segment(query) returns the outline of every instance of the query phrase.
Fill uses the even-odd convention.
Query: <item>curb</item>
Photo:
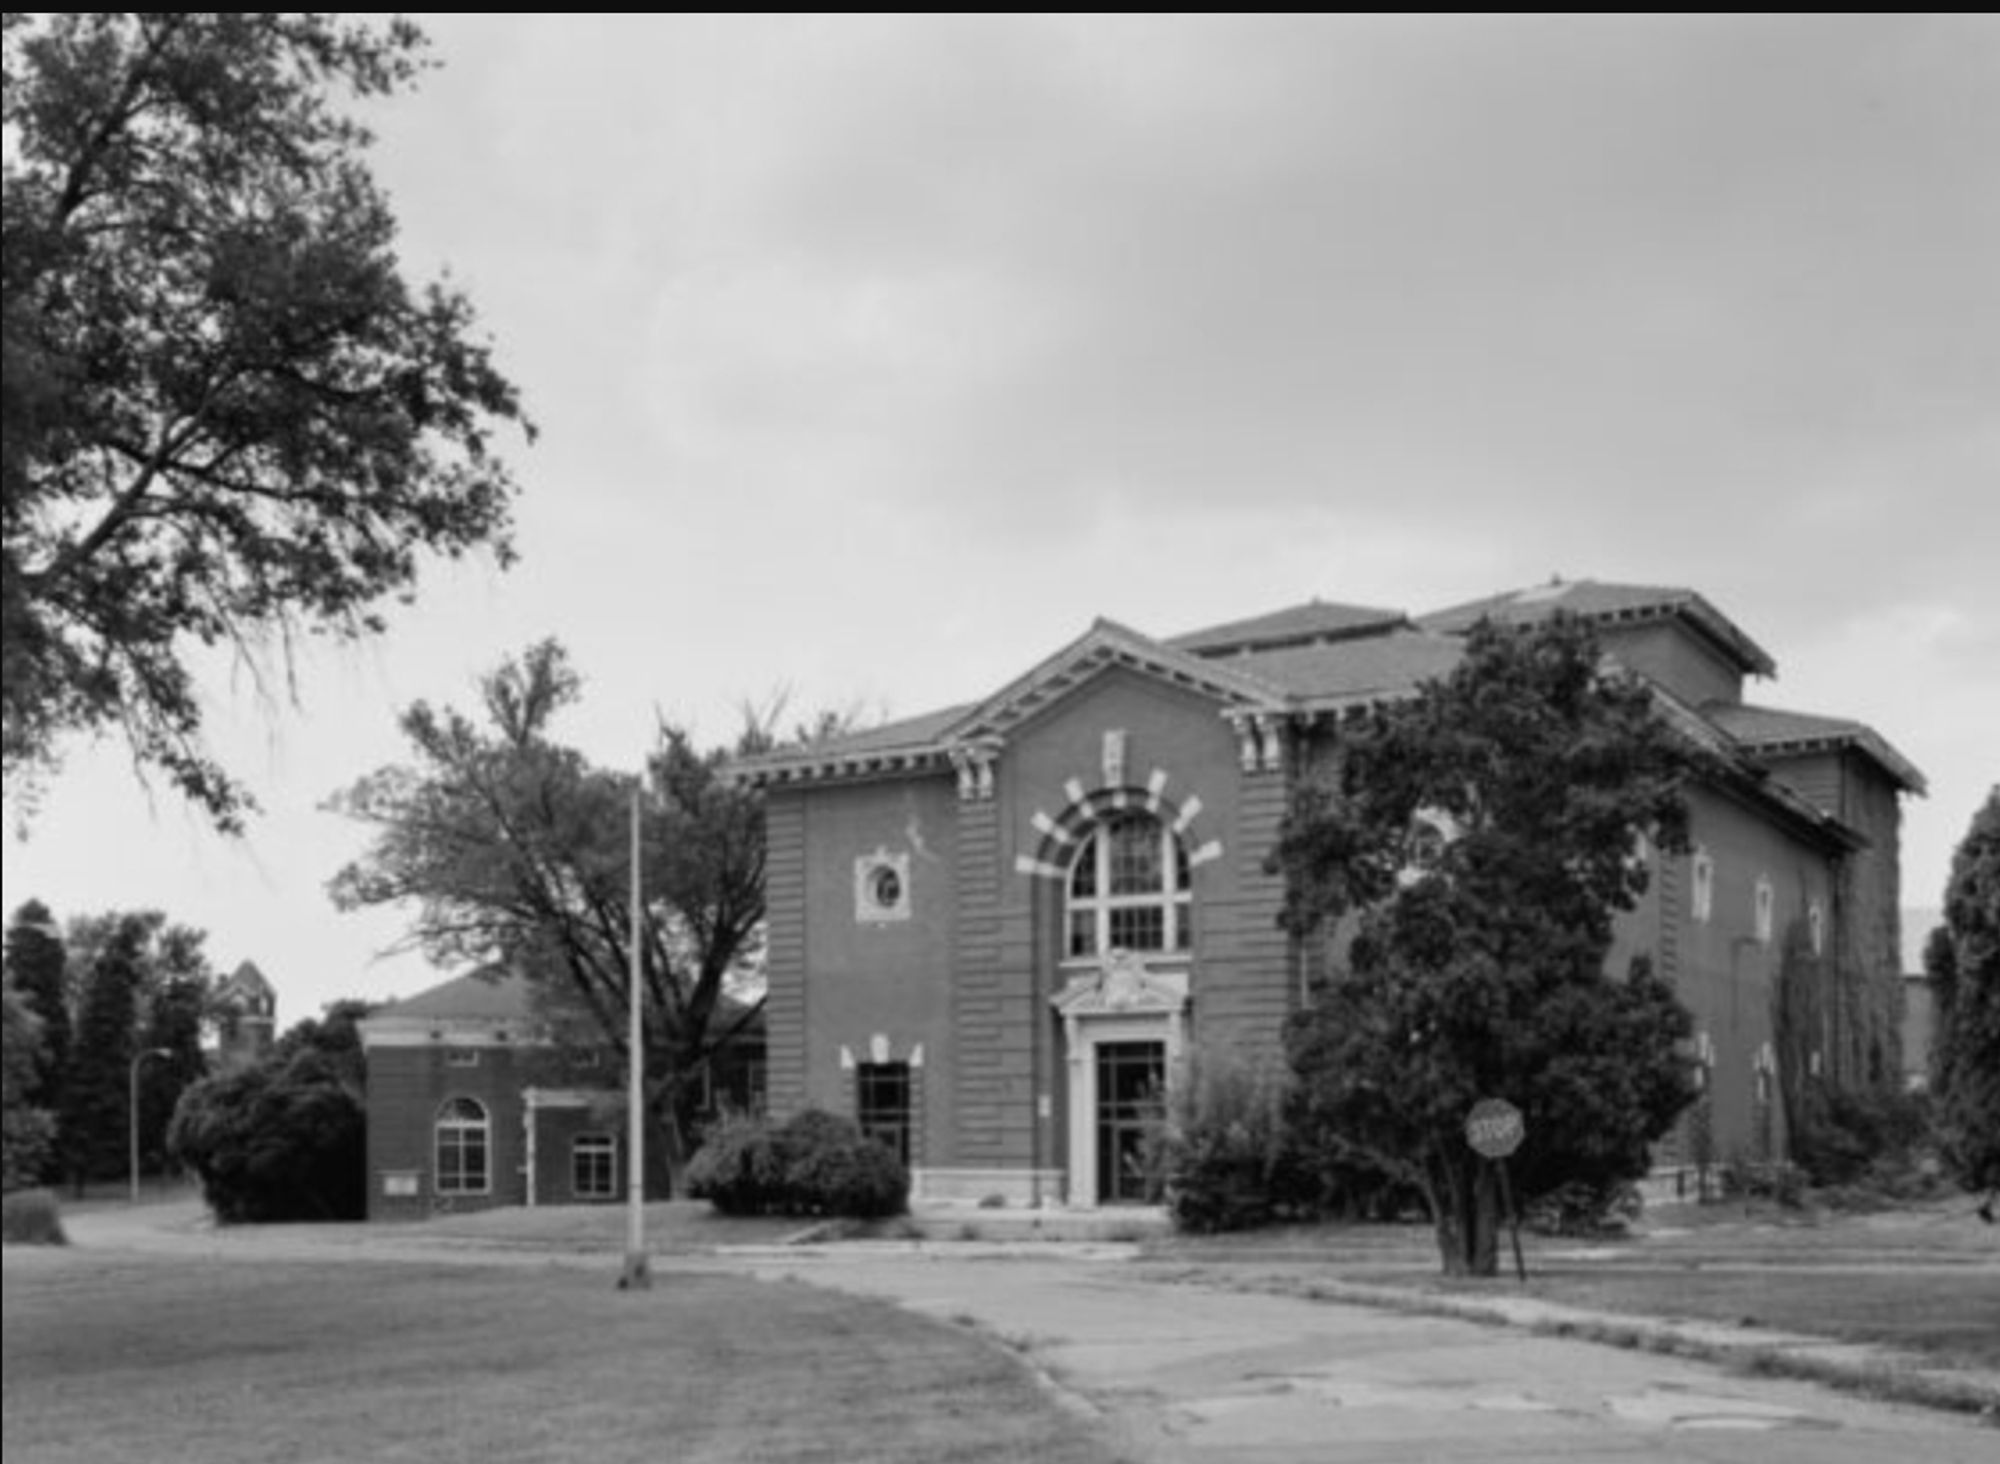
[[[1911,1353],[1783,1331],[1591,1311],[1524,1297],[1470,1298],[1438,1295],[1367,1283],[1321,1280],[1293,1287],[1201,1276],[1175,1278],[1187,1284],[1269,1292],[1331,1302],[1370,1306],[1410,1314],[1440,1316],[1627,1348],[1706,1360],[1751,1373],[1809,1381],[1872,1397],[1973,1416],[2000,1428],[2000,1375],[1977,1369],[1942,1369]]]

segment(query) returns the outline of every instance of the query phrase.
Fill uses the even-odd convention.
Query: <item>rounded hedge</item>
[[[906,1168],[884,1145],[866,1136],[850,1119],[810,1108],[777,1126],[762,1118],[734,1115],[719,1121],[691,1161],[686,1175],[689,1196],[708,1200],[718,1211],[734,1215],[764,1214],[875,1219],[906,1212],[910,1180]]]

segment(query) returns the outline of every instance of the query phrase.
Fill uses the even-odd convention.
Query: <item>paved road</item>
[[[959,1325],[975,1325],[1022,1351],[1070,1406],[1093,1411],[1134,1460],[1172,1464],[1424,1464],[1596,1461],[1620,1464],[1989,1464],[2000,1459],[2000,1430],[1950,1415],[1868,1402],[1806,1385],[1732,1375],[1702,1364],[1458,1321],[1160,1282],[1108,1249],[1075,1248],[1056,1260],[862,1245],[803,1253],[768,1249],[660,1265],[659,1285],[671,1285],[675,1267],[734,1271],[773,1280],[786,1278],[889,1299]],[[225,1232],[190,1229],[188,1213],[165,1208],[80,1215],[68,1223],[76,1244],[122,1250],[295,1259],[412,1259],[548,1265],[550,1254],[425,1240],[419,1227],[283,1227]],[[615,1269],[607,1256],[572,1256],[574,1262]]]
[[[796,1260],[767,1255],[738,1262],[765,1277],[793,1276],[818,1284],[891,1299],[946,1319],[971,1321],[1018,1347],[1069,1391],[1091,1402],[1136,1459],[1257,1464],[1411,1464],[1415,1461],[1615,1461],[1632,1464],[1997,1464],[2000,1430],[1928,1411],[1875,1404],[1805,1385],[1732,1375],[1698,1363],[1452,1320],[1160,1282],[1116,1261],[948,1260],[857,1251]]]

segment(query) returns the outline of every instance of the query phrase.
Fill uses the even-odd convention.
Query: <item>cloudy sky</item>
[[[588,685],[565,733],[602,762],[638,764],[657,710],[722,740],[746,698],[907,714],[985,693],[1106,615],[1163,635],[1315,597],[1418,611],[1560,575],[1697,587],[1776,655],[1781,675],[1753,700],[1868,720],[1929,773],[1933,792],[1906,813],[1906,901],[1935,905],[1953,845],[2000,770],[2000,31],[1995,19],[792,19],[427,17],[441,69],[416,94],[370,110],[413,275],[448,271],[471,294],[543,433],[518,453],[520,565],[439,571],[383,641],[300,660],[295,703],[219,666],[212,678],[214,743],[258,789],[267,812],[238,844],[137,782],[118,748],[76,748],[25,840],[7,835],[6,905],[37,895],[62,914],[152,904],[207,930],[219,965],[253,957],[277,985],[286,1022],[336,997],[404,995],[439,978],[414,957],[377,958],[403,931],[395,913],[337,914],[323,884],[364,842],[322,800],[402,752],[393,720],[412,699],[466,702],[479,672],[545,634],[565,640]]]

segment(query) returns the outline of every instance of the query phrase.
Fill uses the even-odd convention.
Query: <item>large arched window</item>
[[[1192,926],[1189,868],[1186,854],[1172,829],[1148,813],[1120,811],[1100,821],[1078,849],[1068,880],[1066,952],[1070,958],[1088,958],[1116,949],[1144,952],[1176,952],[1191,947]]]
[[[489,1189],[490,1125],[486,1109],[474,1099],[460,1097],[447,1100],[439,1109],[435,1125],[436,1169],[436,1192],[442,1195],[486,1194]]]

